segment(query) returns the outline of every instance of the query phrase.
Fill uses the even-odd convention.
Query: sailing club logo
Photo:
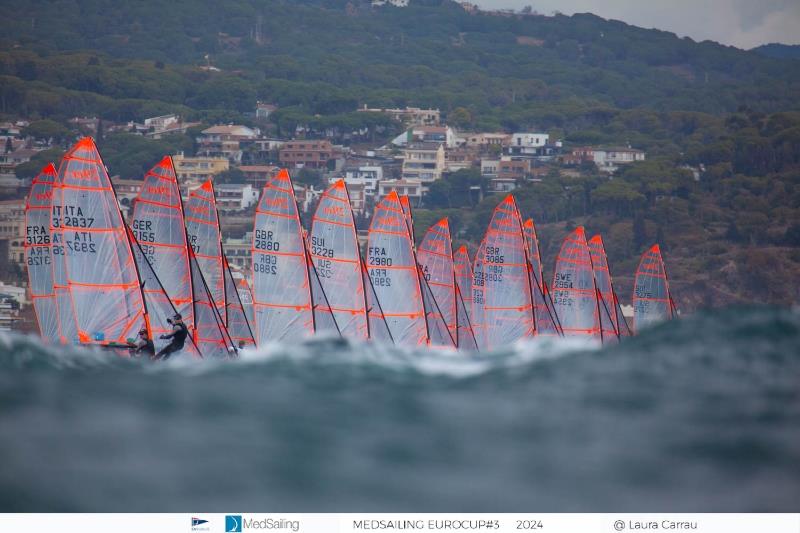
[[[242,533],[242,515],[226,515],[225,520],[225,533]]]
[[[200,518],[196,517],[191,517],[191,531],[204,532],[210,531],[209,525],[205,525],[210,521]]]

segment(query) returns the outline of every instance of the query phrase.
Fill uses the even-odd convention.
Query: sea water
[[[753,308],[708,312],[665,323],[616,344],[601,347],[580,340],[536,339],[480,355],[436,350],[413,350],[327,338],[267,346],[233,361],[191,361],[179,357],[163,363],[119,358],[107,352],[44,346],[38,338],[0,334],[0,511],[99,511],[228,512],[238,510],[295,512],[328,511],[797,511],[800,500],[800,311],[783,309]]]

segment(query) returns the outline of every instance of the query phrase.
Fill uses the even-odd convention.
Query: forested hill
[[[62,109],[66,113],[103,112],[118,120],[140,118],[156,109],[186,106],[199,112],[217,110],[216,115],[252,109],[255,98],[264,98],[300,113],[324,115],[351,111],[360,103],[387,105],[420,104],[448,111],[460,106],[469,109],[475,127],[559,127],[591,112],[609,108],[733,112],[744,103],[755,111],[772,112],[798,108],[799,69],[785,61],[709,42],[698,43],[667,32],[643,29],[591,15],[558,16],[471,14],[452,1],[413,0],[409,8],[372,7],[368,1],[320,0],[316,1],[194,0],[117,2],[112,0],[30,0],[5,10],[0,22],[0,73],[4,78],[0,112],[8,112],[12,104],[24,103],[29,112],[49,113]],[[208,62],[222,72],[199,71]],[[130,99],[123,104],[102,98]],[[33,87],[36,95],[19,94]]]

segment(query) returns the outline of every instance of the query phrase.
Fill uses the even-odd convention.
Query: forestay
[[[367,261],[366,266],[393,339],[396,344],[413,346],[426,345],[428,341],[428,331],[417,265],[405,213],[396,192],[393,191],[376,205],[369,231]]]
[[[484,314],[482,324],[484,331],[486,348],[490,349],[513,342],[519,338],[534,336],[535,328],[526,247],[520,216],[513,196],[509,195],[496,207],[485,236],[484,267]]]
[[[219,313],[227,324],[224,273],[222,254],[221,236],[214,187],[210,178],[199,188],[191,191],[186,206],[185,219],[189,242]]]
[[[338,180],[322,194],[312,220],[310,236],[310,250],[313,263],[321,285],[341,334],[347,338],[366,339],[369,335],[366,295],[361,269],[361,262],[355,225],[349,197],[344,181]]]
[[[25,239],[24,244],[25,262],[27,266],[30,292],[34,309],[42,338],[51,343],[60,343],[57,302],[53,286],[53,264],[51,252],[51,242],[50,223],[52,207],[53,186],[57,176],[57,169],[50,163],[42,169],[34,179],[25,206]]]
[[[553,285],[553,298],[555,308],[564,336],[587,336],[601,338],[600,322],[596,287],[590,254],[583,227],[578,227],[565,239],[557,257]]]
[[[148,301],[148,306],[154,338],[173,329],[165,320],[173,314],[171,310],[173,305],[182,316],[184,322],[190,330],[194,328],[193,296],[188,256],[187,239],[181,195],[171,157],[166,156],[146,174],[140,191],[133,206],[133,214],[130,226],[133,233],[154,272],[172,303],[164,307],[151,305]],[[144,292],[148,293],[150,289],[145,283]]]
[[[314,321],[307,258],[293,187],[288,172],[284,169],[268,181],[264,188],[256,212],[252,248],[253,288],[255,320],[254,331],[257,344],[287,339],[296,340],[314,332]]]
[[[128,237],[108,174],[92,139],[84,137],[65,156],[59,171],[60,184],[53,199],[54,214],[59,223],[65,260],[66,274],[78,328],[77,335],[80,343],[123,343],[136,335],[144,323],[144,303]]]
[[[674,304],[671,297],[666,271],[659,246],[657,243],[644,253],[636,271],[632,301],[634,310],[633,330],[638,333],[643,328],[650,324],[665,320],[674,318]]]

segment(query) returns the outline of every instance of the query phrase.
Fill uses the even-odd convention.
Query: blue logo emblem
[[[208,520],[200,519],[201,518],[192,517],[191,522],[192,527],[198,526],[202,524],[208,523]]]
[[[225,533],[242,533],[242,519],[241,515],[226,515],[225,520]]]

